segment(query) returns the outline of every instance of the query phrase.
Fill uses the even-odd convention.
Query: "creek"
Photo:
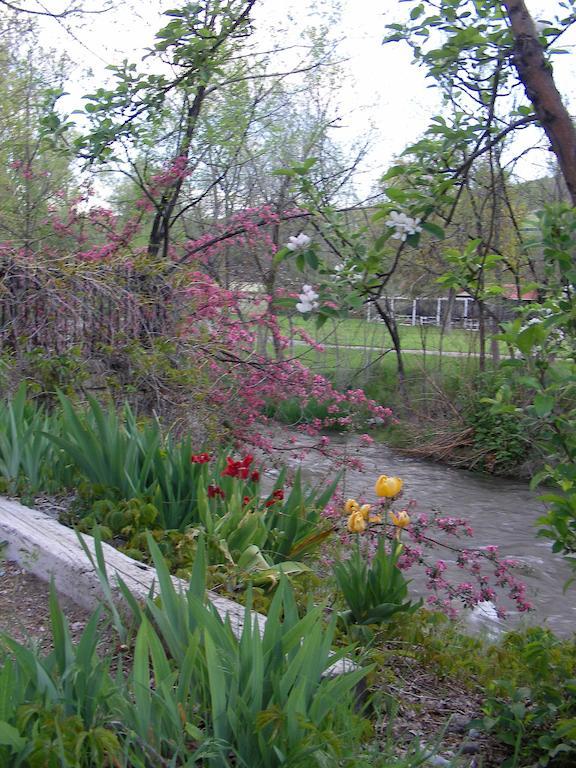
[[[576,631],[576,581],[564,594],[563,587],[573,572],[560,556],[551,552],[551,542],[536,536],[536,520],[545,510],[544,505],[524,482],[456,469],[403,456],[380,444],[365,445],[359,438],[337,436],[330,441],[346,448],[350,455],[361,459],[365,471],[346,470],[343,480],[344,498],[364,496],[366,501],[374,501],[373,487],[375,478],[381,474],[403,477],[404,482],[403,505],[413,498],[419,511],[439,510],[443,515],[466,518],[474,529],[474,538],[462,540],[462,547],[471,548],[497,544],[502,556],[513,557],[520,563],[516,575],[526,583],[529,599],[536,609],[528,614],[511,613],[499,626],[503,629],[540,623],[563,637]],[[334,475],[329,460],[312,453],[306,459],[289,461],[292,466],[301,466],[304,479],[314,486]],[[452,572],[457,575],[454,560],[455,554],[443,549],[433,555],[452,565]],[[416,576],[416,567],[409,570],[416,590],[425,594],[423,580]]]

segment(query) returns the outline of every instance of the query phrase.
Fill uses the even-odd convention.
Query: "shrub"
[[[480,376],[477,387],[471,395],[471,401],[465,409],[465,424],[473,429],[473,455],[472,462],[487,472],[503,475],[512,474],[525,462],[530,452],[532,437],[527,420],[519,417],[518,413],[496,413],[485,400],[494,397],[502,382],[501,377],[495,376],[488,380]],[[516,392],[515,399],[522,398],[521,392]]]

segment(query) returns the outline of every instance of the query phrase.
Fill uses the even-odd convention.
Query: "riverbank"
[[[434,757],[429,760],[429,766],[449,766],[457,754],[469,756],[464,764],[460,758],[458,764],[474,767],[479,759],[486,768],[498,768],[507,754],[495,738],[468,726],[482,714],[483,694],[460,681],[440,678],[431,671],[428,664],[419,663],[416,657],[406,654],[406,647],[400,648],[397,642],[391,641],[381,667],[374,671],[369,689],[373,692],[383,690],[388,698],[388,709],[378,728],[378,738],[381,749],[395,752],[399,758],[416,753],[424,754],[426,747]],[[17,563],[5,561],[0,563],[0,632],[27,646],[32,646],[47,654],[54,650],[56,643],[51,625],[48,583],[30,574]],[[59,602],[68,624],[73,642],[79,643],[92,615],[72,601],[59,596]],[[116,658],[115,649],[120,641],[113,629],[105,620],[101,644],[110,658]]]
[[[441,464],[451,468],[527,482],[542,468],[542,463],[531,452],[532,445],[526,445],[527,440],[517,439],[516,435],[512,436],[514,443],[512,447],[504,439],[498,444],[498,435],[478,435],[474,427],[456,420],[449,422],[442,419],[436,420],[432,419],[426,420],[415,414],[407,414],[400,418],[395,417],[393,422],[370,432],[375,441],[405,456]]]
[[[487,400],[497,397],[500,386],[508,384],[499,372],[499,364],[509,353],[503,342],[491,343],[481,371],[478,332],[455,330],[445,334],[439,328],[400,326],[403,372],[399,374],[397,358],[384,324],[349,319],[326,324],[319,329],[300,320],[293,327],[305,329],[321,347],[313,348],[303,340],[291,342],[290,354],[329,379],[341,390],[362,387],[368,396],[394,412],[394,422],[380,431],[389,445],[410,452],[413,456],[441,462],[453,466],[502,476],[529,477],[541,468],[542,458],[534,454],[533,440],[526,414],[505,415],[492,413]],[[316,416],[314,406],[301,410],[298,402],[279,408],[279,415],[287,423],[310,420]],[[519,386],[513,401],[521,408],[526,395]]]
[[[530,614],[519,614],[510,606],[508,617],[501,630],[530,625],[544,625],[565,638],[576,632],[576,605],[567,602],[563,587],[573,573],[560,555],[553,553],[549,541],[537,537],[537,521],[546,509],[537,492],[531,491],[528,482],[454,468],[443,464],[414,458],[378,442],[368,445],[361,437],[334,433],[330,438],[331,443],[348,458],[360,462],[361,470],[343,469],[341,484],[341,498],[361,498],[371,502],[373,494],[373,478],[381,474],[401,477],[404,481],[402,503],[412,509],[415,515],[436,510],[444,517],[466,519],[475,533],[471,541],[464,541],[462,545],[479,548],[498,545],[501,554],[517,561],[517,573],[526,582],[529,596],[535,610]],[[321,485],[333,476],[333,465],[328,457],[313,452],[305,457],[286,455],[285,459],[290,467],[301,470],[303,479],[312,485]],[[439,548],[437,555],[463,580],[457,566],[455,553]],[[415,572],[410,572],[413,583],[426,598],[425,580]],[[281,428],[277,439],[289,439],[294,433]],[[305,438],[298,436],[299,445],[306,444]]]
[[[366,684],[363,695],[374,700],[389,697],[386,713],[377,727],[376,742],[385,751],[393,750],[396,757],[431,754],[429,765],[451,765],[456,755],[481,756],[485,766],[497,766],[503,753],[496,740],[469,726],[481,714],[482,694],[468,682],[456,679],[441,682],[414,654],[410,659],[406,654],[406,648],[399,648],[399,638],[388,641],[383,634],[378,643],[379,650],[370,661],[375,667]],[[83,554],[81,546],[70,537],[70,531],[56,522],[69,504],[43,497],[38,500],[44,511],[40,512],[0,498],[0,511],[17,512],[23,529],[32,537],[25,548],[11,540],[9,527],[3,526],[0,515],[0,532],[7,537],[8,548],[23,555],[21,563],[6,561],[0,563],[0,631],[24,646],[34,647],[39,654],[58,653],[62,629],[51,605],[48,582],[39,577],[51,578],[54,586],[64,586],[69,596],[58,594],[58,602],[73,645],[81,644],[93,614],[71,598],[77,588],[84,604],[101,582],[101,577],[80,564]],[[117,663],[115,647],[121,646],[125,663],[137,652],[133,639],[136,632],[130,630],[127,636],[118,634],[118,620],[112,616],[100,622],[99,649]],[[58,538],[69,542],[67,558],[52,553],[51,543],[58,527],[62,532]],[[236,632],[242,631],[237,619],[244,612],[229,601],[229,605],[238,615],[231,620]],[[128,558],[123,558],[127,563],[121,567],[124,583],[134,587],[134,581],[127,578]],[[34,529],[50,527],[50,535],[35,534]],[[32,527],[26,527],[25,518],[28,513],[35,523]],[[472,762],[459,760],[458,765],[473,766]],[[132,561],[136,574],[142,564]],[[219,612],[224,601],[216,597]],[[363,651],[362,663],[366,665],[369,661]],[[107,563],[107,572],[118,570]],[[93,550],[91,538],[87,536],[88,547]],[[108,599],[101,600],[110,609]],[[142,595],[148,589],[142,584]],[[31,566],[38,575],[29,572]]]
[[[402,617],[380,628],[359,628],[355,637],[359,662],[373,667],[366,681],[364,696],[370,703],[370,719],[375,723],[374,740],[369,748],[375,755],[388,755],[387,767],[407,768],[418,765],[441,768],[501,768],[510,753],[497,728],[494,732],[486,728],[487,712],[493,711],[489,682],[494,674],[515,673],[519,682],[527,682],[525,665],[528,659],[519,663],[518,654],[537,646],[545,653],[566,654],[561,643],[538,629],[533,635],[502,635],[496,642],[462,634],[457,625],[438,614],[420,613],[416,616]],[[59,639],[49,624],[55,619],[48,607],[48,586],[13,563],[1,563],[0,568],[0,629],[27,644],[32,642],[41,654],[58,648]],[[131,640],[117,636],[115,627],[107,621],[102,630],[108,644],[106,653],[114,664],[118,663],[116,648],[121,647],[122,664],[126,665],[136,652],[135,630],[128,631]],[[60,601],[70,628],[72,643],[80,642],[91,617],[88,613],[68,600]],[[53,519],[62,513],[63,505],[59,500],[50,510],[50,500],[44,497],[40,503]],[[366,764],[358,761],[354,767]],[[567,654],[563,665],[570,660]]]
[[[118,707],[141,707],[150,714],[149,681],[166,697],[171,712],[180,712],[176,698],[185,695],[184,707],[198,743],[212,744],[220,722],[221,694],[211,700],[213,690],[225,691],[233,723],[240,704],[247,715],[240,734],[256,734],[265,712],[282,712],[282,730],[292,708],[291,699],[261,698],[269,688],[258,669],[273,679],[288,679],[288,692],[302,684],[315,692],[306,711],[311,729],[300,736],[295,747],[300,750],[311,735],[338,747],[329,759],[360,768],[404,768],[427,764],[471,768],[478,755],[484,765],[502,766],[506,728],[494,725],[494,713],[503,701],[508,707],[518,692],[534,686],[533,706],[547,712],[539,729],[526,739],[527,724],[521,722],[522,750],[528,755],[542,750],[537,741],[546,729],[572,713],[564,682],[576,674],[573,645],[540,626],[525,629],[524,613],[535,603],[534,622],[571,635],[575,615],[567,614],[562,594],[563,628],[554,602],[563,581],[548,562],[539,563],[524,543],[510,537],[527,529],[529,501],[490,480],[490,486],[461,485],[467,474],[478,484],[477,476],[396,455],[365,437],[332,437],[334,451],[325,439],[279,429],[272,440],[289,471],[259,463],[255,455],[165,435],[156,421],[135,421],[128,409],[118,413],[91,400],[87,409],[64,400],[36,427],[34,403],[22,410],[22,436],[5,447],[14,474],[3,479],[18,493],[34,500],[50,484],[62,494],[57,515],[81,532],[105,539],[147,593],[143,575],[154,578],[153,568],[164,596],[160,602],[124,591],[136,627],[129,626],[107,599],[128,675],[111,683],[118,705],[105,712],[116,723]],[[73,640],[66,638],[65,623],[53,605],[50,612],[56,653],[46,658],[37,650],[39,664],[48,665],[56,686],[78,673],[67,670],[61,681],[50,659],[76,659],[92,670],[96,662],[80,649],[77,657]],[[266,622],[265,640],[244,620],[241,640],[203,601],[233,601],[238,614],[252,616],[241,607],[275,618]],[[462,627],[438,610],[432,611],[418,599],[453,614],[464,605],[461,621],[481,601],[509,615],[509,624],[483,625],[486,606],[476,615],[480,637],[462,633]],[[180,756],[188,747],[180,715],[163,730],[154,731],[154,750]],[[24,508],[0,536],[25,552],[32,548],[14,542],[20,527],[38,538],[41,513]],[[41,543],[65,566],[74,539],[69,526],[66,539],[53,519]],[[355,666],[329,687],[322,674],[341,656],[351,658]],[[267,740],[245,743],[235,731],[229,733],[226,750],[269,749]],[[541,588],[547,572],[554,582],[542,600],[539,591],[525,590],[520,579],[534,578]],[[461,730],[435,739],[442,722],[461,715]],[[170,576],[191,578],[187,592],[173,596]],[[99,630],[92,621],[77,649],[93,647]],[[86,573],[57,582],[79,592]],[[549,660],[533,679],[532,650]],[[264,686],[253,704],[245,675]],[[357,690],[362,680],[366,708],[358,711]],[[38,556],[29,559],[46,576],[51,571]],[[551,711],[547,690],[563,691]],[[199,663],[191,666],[185,648],[195,647]],[[174,675],[189,675],[184,687],[174,687]],[[396,476],[391,497],[382,475]],[[334,460],[339,457],[347,469],[335,477]],[[477,520],[468,503],[477,489]],[[284,647],[284,654],[265,654],[266,647]],[[353,525],[343,509],[357,509]],[[31,657],[15,650],[17,664]],[[233,698],[245,690],[250,702]],[[111,566],[122,574],[128,589],[127,571]],[[236,764],[223,757],[222,768]],[[141,738],[151,733],[143,724]]]

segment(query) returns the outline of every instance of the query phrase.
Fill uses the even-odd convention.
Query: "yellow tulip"
[[[344,510],[346,514],[351,514],[359,510],[359,506],[358,502],[354,499],[350,498],[346,502],[344,506]]]
[[[401,492],[403,485],[403,480],[398,477],[389,477],[385,475],[381,475],[377,480],[375,486],[375,494],[380,497],[392,498],[396,496]]]
[[[391,514],[391,518],[394,525],[402,529],[406,528],[410,523],[410,517],[406,510],[401,510],[400,512]]]
[[[369,522],[377,524],[382,522],[382,516],[380,515],[370,515],[369,518]]]
[[[372,507],[373,506],[369,504],[365,504],[360,507],[358,511],[362,516],[365,520],[368,520],[370,511]]]
[[[348,531],[352,533],[361,533],[365,531],[367,526],[367,522],[362,515],[359,511],[352,512],[348,519],[347,524]]]

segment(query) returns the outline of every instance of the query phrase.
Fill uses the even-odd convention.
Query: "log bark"
[[[572,204],[576,206],[576,132],[573,121],[563,102],[554,80],[552,68],[545,56],[545,50],[540,42],[534,22],[523,0],[503,0],[502,4],[508,16],[513,37],[513,63],[525,88],[527,96],[533,105],[538,120],[549,139],[551,148],[557,159],[571,198]]]

